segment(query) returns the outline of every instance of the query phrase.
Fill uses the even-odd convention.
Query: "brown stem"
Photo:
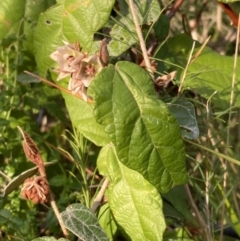
[[[91,207],[92,212],[96,212],[97,209],[102,202],[103,197],[106,190],[109,184],[109,180],[106,178],[104,181],[98,194],[94,200],[93,204],[92,205],[92,209]]]
[[[55,214],[61,228],[63,233],[67,240],[68,238],[69,240],[69,234],[66,228],[63,223],[60,213],[55,200],[51,191],[50,189],[50,203],[53,210]]]
[[[139,39],[140,45],[145,63],[146,68],[150,75],[151,75],[152,79],[154,79],[153,73],[150,61],[148,56],[146,47],[145,43],[140,26],[137,16],[136,10],[134,5],[133,0],[129,0],[129,6],[133,19],[133,20],[137,34]]]
[[[172,7],[170,12],[169,12],[167,16],[171,19],[176,13],[180,7],[184,0],[176,0],[173,7]]]
[[[83,98],[79,95],[77,94],[73,95],[72,92],[67,89],[64,88],[58,85],[57,85],[50,81],[39,76],[32,73],[28,71],[25,71],[23,72],[33,77],[38,79],[43,82],[49,85],[62,91],[66,93],[74,96],[79,99],[83,100]],[[88,103],[92,103],[94,102],[90,99],[88,99],[87,101]]]
[[[209,231],[209,229],[207,225],[201,215],[194,201],[190,190],[188,184],[187,184],[184,186],[192,208],[193,209],[196,216],[196,218],[201,228],[202,226],[203,230],[203,231],[205,235],[205,240],[207,241],[211,241],[212,239],[211,240],[211,235]]]

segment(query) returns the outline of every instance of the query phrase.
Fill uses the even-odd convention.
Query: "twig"
[[[73,95],[72,92],[67,89],[55,84],[52,82],[39,76],[32,73],[28,71],[24,71],[24,73],[25,73],[35,78],[36,78],[41,81],[49,85],[62,91],[66,93],[74,96],[79,99],[83,100],[83,98],[79,95],[77,94]],[[92,103],[94,102],[90,99],[88,99],[87,101],[88,103]]]
[[[9,178],[6,174],[1,171],[0,172],[0,176],[1,176],[6,179],[6,180],[8,183],[11,182],[11,178]]]
[[[55,214],[61,228],[64,235],[68,240],[69,238],[69,234],[66,228],[63,223],[59,210],[56,204],[56,202],[54,198],[51,190],[50,189],[50,193],[49,195],[50,199],[50,203],[53,210]]]
[[[148,56],[146,47],[145,43],[140,26],[137,16],[136,10],[134,5],[133,0],[129,0],[129,6],[133,19],[133,20],[136,30],[139,39],[141,50],[142,50],[143,58],[144,59],[146,68],[150,74],[152,78],[153,79],[154,79],[153,72],[150,61]]]
[[[210,234],[210,232],[208,232],[208,228],[198,209],[194,201],[188,185],[187,183],[185,186],[184,186],[189,199],[190,200],[190,204],[194,211],[196,216],[196,218],[199,224],[203,229],[205,235],[206,241],[210,241],[212,240]]]
[[[173,7],[172,7],[170,11],[167,15],[170,19],[174,16],[182,4],[184,0],[176,0]]]
[[[103,183],[99,192],[94,200],[94,201],[92,205],[92,209],[91,207],[92,212],[96,212],[96,211],[98,207],[102,202],[103,197],[107,188],[109,184],[109,179],[106,178]]]

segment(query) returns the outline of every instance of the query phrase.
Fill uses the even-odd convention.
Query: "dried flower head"
[[[36,176],[38,177],[34,177],[26,179],[23,185],[23,187],[21,191],[21,194],[23,198],[28,199],[34,202],[35,204],[40,203],[46,203],[48,199],[48,195],[50,191],[49,185],[46,179],[47,178]]]

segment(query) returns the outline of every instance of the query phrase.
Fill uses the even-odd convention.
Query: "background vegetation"
[[[240,90],[240,70],[237,58],[239,51],[237,40],[239,33],[236,27],[230,25],[230,18],[215,0],[201,1],[136,1],[135,7],[149,56],[154,82],[144,68],[150,67],[143,61],[142,50],[133,20],[131,9],[125,1],[99,1],[95,0],[78,2],[74,0],[25,0],[17,4],[12,0],[7,0],[0,3],[0,175],[1,187],[0,210],[0,240],[76,240],[80,238],[84,240],[237,240],[240,236],[239,178],[240,140],[239,120]],[[67,89],[68,78],[56,83],[57,74],[53,71],[57,66],[49,55],[64,45],[63,40],[70,43],[79,42],[84,51],[94,55],[105,37],[108,43],[109,63],[94,80],[87,92],[93,97],[94,103],[87,103],[71,94],[60,91],[26,74],[25,70],[47,79]],[[26,158],[21,144],[22,138],[16,126],[21,127],[36,143],[44,161],[54,163],[46,167],[48,180],[58,207],[70,235],[65,238],[49,202],[43,206],[21,198],[21,180],[13,179],[34,166]],[[94,216],[90,211],[99,192],[104,185],[104,180],[110,180],[109,188]],[[145,155],[151,142],[147,138],[147,133],[158,148],[156,156]],[[237,17],[239,1],[231,6]],[[94,239],[88,237],[88,229],[94,233]],[[93,223],[97,230],[88,227]],[[169,151],[161,150],[164,145]],[[12,188],[12,180],[17,180]],[[141,120],[145,126],[135,120]]]

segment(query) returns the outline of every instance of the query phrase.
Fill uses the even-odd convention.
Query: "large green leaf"
[[[116,66],[110,66],[102,70],[92,83],[89,89],[89,94],[93,96],[95,105],[94,110],[94,114],[98,122],[105,127],[106,132],[115,146],[118,158],[126,166],[139,172],[148,180],[162,192],[166,192],[175,185],[185,183],[187,179],[185,163],[185,151],[178,123],[168,110],[165,104],[157,98],[152,81],[148,73],[138,66],[129,62],[118,62]]]
[[[156,188],[152,185],[137,172],[128,168],[119,161],[114,148],[113,145],[107,145],[100,152],[98,160],[98,168],[101,173],[109,177],[110,183],[107,194],[110,207],[115,219],[133,241],[151,240],[162,240],[162,236],[165,229],[165,223],[162,211],[162,200]]]
[[[66,211],[65,211],[61,214],[63,222],[66,227],[83,241],[108,241],[108,239],[105,233],[102,228],[101,228],[95,215],[87,208],[84,205],[76,203],[67,207]]]
[[[220,108],[229,108],[234,62],[234,58],[227,56],[223,56],[212,50],[208,47],[205,47],[201,53],[189,66],[186,77],[184,81],[184,88],[190,89],[195,91],[207,99],[210,97],[214,105]],[[164,47],[164,50],[160,51],[160,56],[159,57],[164,59],[168,62],[181,66],[178,70],[178,77],[180,78],[183,73],[183,69],[186,65],[189,53],[190,53],[193,44],[193,40],[187,35],[181,35],[171,38]],[[238,63],[236,70],[236,81],[234,89],[234,106],[240,106],[240,66]],[[195,52],[199,49],[200,45],[199,43],[196,43],[196,47]],[[164,65],[168,68],[168,63]],[[215,90],[218,92],[214,94]]]
[[[0,39],[1,39],[11,34],[18,34],[19,36],[22,34],[21,31],[24,31],[25,37],[24,42],[25,46],[28,45],[28,49],[32,50],[32,44],[33,30],[35,26],[40,13],[44,11],[56,1],[52,0],[42,0],[38,1],[26,0],[19,1],[16,5],[16,2],[12,0],[0,1]]]
[[[51,6],[55,4],[57,2],[54,0],[38,0],[40,1],[27,0],[25,5],[24,28],[25,39],[24,43],[25,49],[29,50],[29,51],[33,52],[34,47],[33,46],[34,31],[37,24],[38,19],[41,13],[43,12]],[[13,4],[15,4],[13,0]],[[13,10],[15,7],[14,5]],[[20,1],[23,2],[25,1]]]
[[[36,30],[35,37],[35,55],[40,75],[45,76],[47,71],[54,62],[49,57],[51,53],[55,51],[57,47],[63,45],[62,39],[71,43],[78,41],[85,50],[90,51],[96,51],[96,47],[93,40],[94,33],[100,29],[105,24],[109,17],[114,1],[115,0],[107,0],[103,1],[99,0],[86,0],[82,1],[74,0],[59,0],[57,4],[40,16]]]
[[[19,26],[20,21],[23,17],[25,8],[26,0],[20,1],[17,5],[15,1],[9,0],[5,0],[7,1],[1,1],[0,4],[0,39],[1,39],[7,36],[7,35],[15,32]]]
[[[112,38],[109,44],[109,51],[111,56],[118,56],[129,48],[138,41],[134,24],[132,19],[133,19],[129,9],[129,7],[126,1],[119,1],[116,9],[119,13],[119,17],[116,19],[116,23],[111,30],[110,34]],[[158,18],[160,14],[160,8],[158,0],[137,0],[139,1],[134,1],[134,5],[136,10],[138,19],[140,24],[151,24],[155,22]]]

